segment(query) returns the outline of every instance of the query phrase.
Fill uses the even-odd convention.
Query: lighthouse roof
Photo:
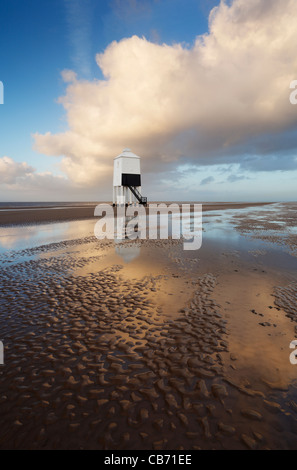
[[[131,158],[140,159],[140,157],[135,154],[130,150],[132,149],[126,148],[125,148],[120,155],[118,155],[115,159],[126,157],[127,158]]]

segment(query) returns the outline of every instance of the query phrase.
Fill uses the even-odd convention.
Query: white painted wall
[[[122,182],[122,174],[141,174],[140,159],[137,155],[133,154],[130,149],[124,149],[122,153],[114,159],[114,168],[113,187],[114,185],[113,194],[113,204],[125,204],[138,203],[137,199],[134,196],[129,189],[121,186]],[[141,186],[137,189],[141,192]]]

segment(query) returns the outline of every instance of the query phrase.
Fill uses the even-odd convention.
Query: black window
[[[137,187],[141,186],[141,175],[133,174],[122,174],[122,186],[132,186]]]

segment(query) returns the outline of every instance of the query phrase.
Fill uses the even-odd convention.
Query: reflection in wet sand
[[[122,244],[120,245],[115,245],[115,252],[123,259],[125,263],[128,263],[132,261],[140,256],[141,249],[140,244],[135,243],[132,247],[131,245],[126,246]]]
[[[36,225],[1,227],[0,230],[0,254],[12,249],[15,250],[26,249],[35,247],[39,245],[46,244],[88,236],[93,236],[94,230],[94,219],[89,220],[77,221],[55,223],[51,223]]]
[[[180,240],[97,241],[92,234],[93,219],[84,225],[69,222],[59,234],[52,228],[40,243],[36,235],[30,240],[15,232],[16,247],[1,254],[0,290],[0,337],[5,347],[5,366],[0,368],[0,411],[1,415],[0,448],[68,449],[295,449],[297,428],[297,369],[289,361],[291,341],[296,337],[296,258],[287,252],[288,243],[271,244],[271,232],[280,219],[294,229],[294,215],[291,207],[277,205],[268,209],[225,211],[205,214],[203,246],[199,251],[185,252]],[[264,240],[253,227],[265,224],[269,220]],[[283,223],[285,240],[289,236]],[[295,240],[290,236],[290,250]]]

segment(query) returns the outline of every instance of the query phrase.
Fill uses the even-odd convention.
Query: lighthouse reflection
[[[137,223],[137,217],[135,218],[130,216],[128,217],[117,217],[117,238],[115,238],[115,253],[123,259],[125,263],[129,263],[136,259],[140,256],[141,250],[141,245],[139,241],[137,241],[138,226]],[[132,221],[135,221],[135,225],[131,224]],[[135,232],[135,238],[133,233],[133,232]]]
[[[115,251],[117,255],[121,257],[124,261],[125,263],[129,263],[136,259],[140,256],[141,250],[140,244],[135,242],[126,246],[125,246],[121,240],[121,244],[117,246],[116,244],[115,249]],[[114,241],[117,243],[117,240]]]

